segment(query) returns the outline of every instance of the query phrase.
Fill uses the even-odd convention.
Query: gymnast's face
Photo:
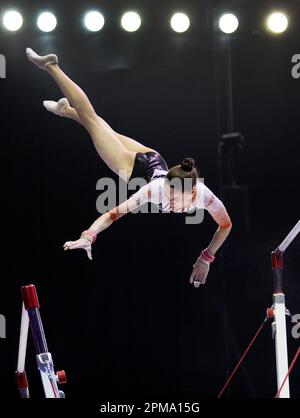
[[[171,210],[172,208],[175,212],[177,211],[181,211],[191,205],[195,197],[196,189],[194,185],[192,189],[192,190],[187,191],[183,191],[174,187],[170,186],[167,182],[165,182],[164,187],[164,192],[167,197],[170,201]]]

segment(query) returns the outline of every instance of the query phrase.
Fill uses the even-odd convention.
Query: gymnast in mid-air
[[[192,158],[184,158],[179,165],[169,168],[165,160],[157,151],[115,131],[96,113],[87,96],[58,66],[58,57],[54,54],[40,56],[28,47],[26,53],[29,60],[41,69],[46,70],[52,77],[65,97],[57,101],[45,101],[44,105],[47,110],[57,115],[72,119],[83,125],[90,135],[98,154],[110,169],[128,183],[133,178],[143,178],[147,182],[128,199],[116,207],[101,215],[87,230],[83,231],[79,239],[72,241],[67,241],[64,245],[64,250],[82,249],[86,251],[88,257],[92,260],[92,245],[96,239],[97,235],[126,213],[131,212],[148,202],[157,205],[162,212],[192,212],[198,208],[206,209],[218,225],[218,227],[206,249],[202,250],[194,265],[190,278],[190,283],[196,288],[205,283],[210,267],[210,263],[214,260],[216,251],[220,248],[230,232],[232,226],[230,218],[222,202],[203,182],[199,181],[198,171]]]

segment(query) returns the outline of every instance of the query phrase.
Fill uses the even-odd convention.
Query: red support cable
[[[275,398],[279,398],[281,391],[284,385],[292,370],[300,354],[300,347],[299,347],[293,359],[286,375],[278,391],[275,396]]]
[[[218,399],[220,398],[225,390],[226,389],[236,373],[245,357],[257,338],[264,326],[264,325],[268,319],[268,316],[267,316],[259,328],[249,344],[243,354],[241,358],[238,362],[233,371],[227,380],[225,384],[222,389],[218,395]]]

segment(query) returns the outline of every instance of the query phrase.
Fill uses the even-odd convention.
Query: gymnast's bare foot
[[[50,112],[54,113],[56,115],[61,116],[65,116],[65,111],[70,107],[69,100],[68,102],[67,98],[63,98],[58,101],[59,102],[51,101],[44,101],[43,104],[46,109]]]
[[[54,54],[50,54],[43,56],[41,56],[37,54],[30,48],[26,48],[26,54],[29,60],[30,61],[40,68],[44,70],[46,70],[49,65],[54,64],[58,64],[58,59],[56,55]]]

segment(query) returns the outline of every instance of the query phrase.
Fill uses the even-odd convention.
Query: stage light
[[[100,12],[96,11],[89,11],[91,12],[87,12],[84,18],[84,24],[89,31],[95,32],[100,31],[103,27],[105,23],[105,20],[103,16]]]
[[[271,14],[270,14],[268,18],[267,19],[267,27],[270,31],[274,33],[279,34],[283,32],[287,29],[288,25],[288,19],[285,14],[284,14],[280,12],[275,12]]]
[[[56,28],[57,24],[57,20],[53,13],[48,12],[44,12],[40,14],[37,20],[37,25],[40,30],[44,32],[49,32],[53,31]]]
[[[239,22],[236,16],[230,13],[225,13],[227,14],[222,15],[219,20],[219,27],[221,31],[227,34],[230,34],[236,31],[239,25]]]
[[[181,33],[185,32],[189,29],[190,25],[190,20],[188,16],[186,14],[182,13],[177,13],[172,16],[170,24],[171,24],[172,29],[176,32]]]
[[[10,11],[5,12],[3,16],[3,24],[6,29],[10,31],[15,31],[19,30],[22,26],[23,24],[23,20],[22,15],[18,12],[14,10],[10,10]]]
[[[141,24],[141,19],[139,15],[135,12],[131,11],[130,12],[126,12],[122,17],[121,22],[123,29],[129,32],[134,32],[138,30],[140,28]]]

